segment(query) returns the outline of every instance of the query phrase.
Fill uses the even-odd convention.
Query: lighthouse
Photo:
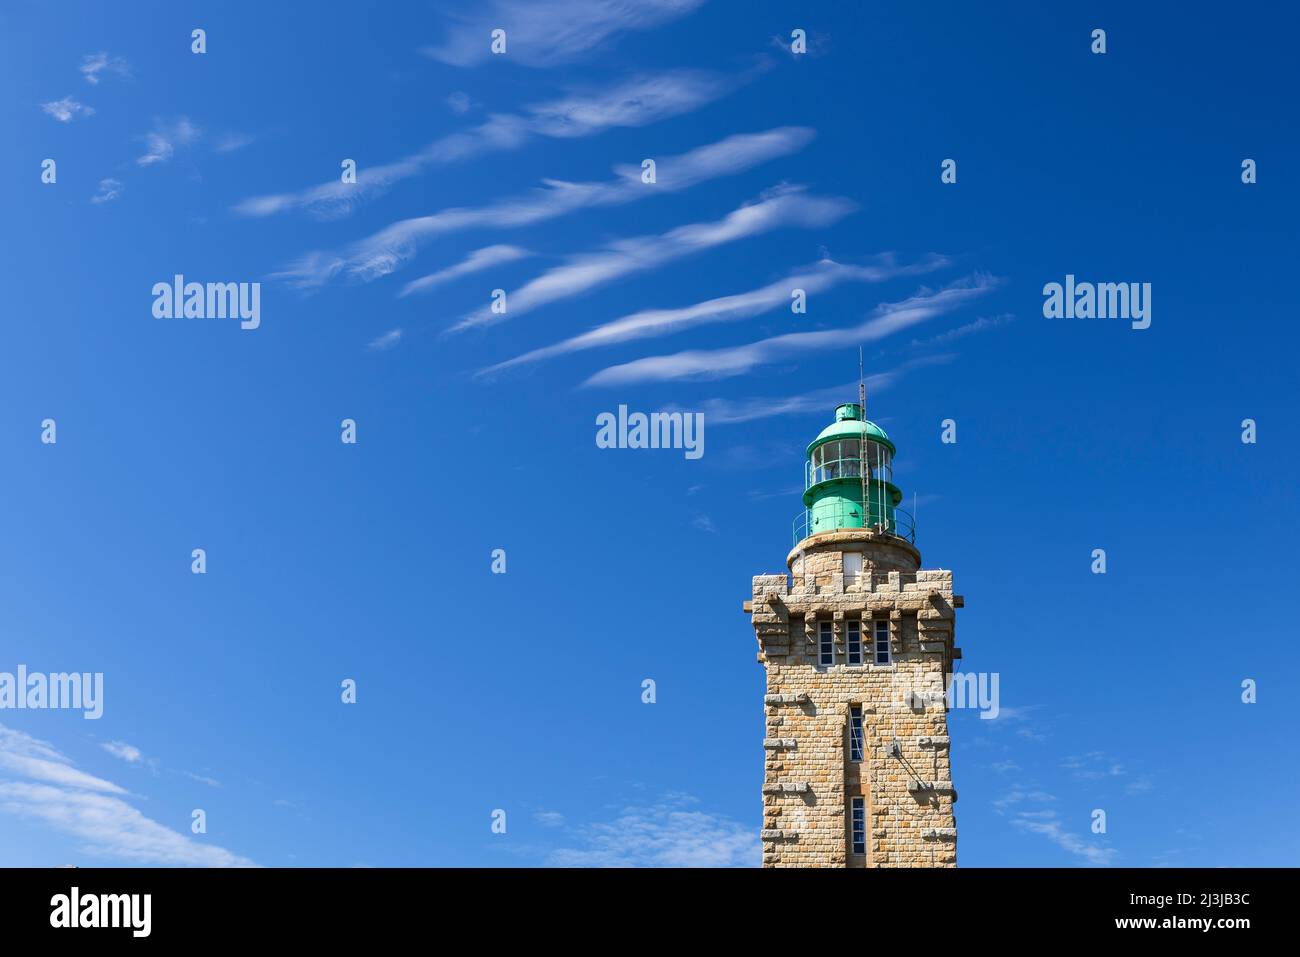
[[[838,405],[832,422],[806,447],[802,508],[795,518],[786,573],[753,576],[749,611],[766,675],[762,844],[763,866],[828,867],[944,867],[956,864],[955,792],[951,775],[946,689],[960,650],[953,646],[955,611],[964,601],[953,593],[952,571],[922,568],[912,517],[900,507],[903,493],[893,481],[894,444],[880,427],[866,419],[860,402]]]

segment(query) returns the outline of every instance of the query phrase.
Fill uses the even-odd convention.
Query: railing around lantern
[[[819,511],[815,519],[811,510],[801,511],[793,521],[793,543],[797,544],[808,536],[836,530],[850,530],[863,527],[857,505],[838,510]],[[914,545],[915,539],[915,528],[913,516],[902,508],[894,508],[883,524],[870,522],[866,526],[870,530],[900,538]]]
[[[839,478],[863,478],[863,464],[859,441],[844,440],[825,444],[814,450],[811,460],[804,463],[804,486],[806,490],[816,484]],[[888,449],[874,442],[867,442],[866,478],[870,480],[880,480],[892,482],[892,457]]]

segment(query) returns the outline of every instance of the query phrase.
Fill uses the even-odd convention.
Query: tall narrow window
[[[864,753],[863,714],[861,705],[851,705],[850,710],[849,732],[850,760],[854,762],[862,762]]]
[[[865,801],[863,797],[852,797],[851,802],[851,831],[852,853],[862,855],[866,853],[865,828]]]
[[[843,557],[843,572],[845,585],[849,586],[858,583],[863,570],[863,554],[859,552],[844,552]]]
[[[819,631],[819,664],[824,665],[834,665],[833,623],[829,621],[823,621],[819,623]]]
[[[875,632],[874,640],[875,650],[874,659],[875,663],[881,665],[890,664],[891,660],[889,634],[889,622],[885,620],[876,620],[874,624]]]
[[[846,638],[846,665],[863,665],[863,656],[861,622],[857,620],[850,620],[845,623],[847,631]]]

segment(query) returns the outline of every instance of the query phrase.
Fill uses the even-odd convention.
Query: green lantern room
[[[862,405],[846,402],[835,409],[835,421],[829,425],[808,445],[803,496],[804,510],[794,521],[794,544],[810,536],[841,529],[865,529],[914,541],[912,517],[899,508],[902,494],[892,481],[892,463],[896,449],[884,431],[877,425],[865,419]]]

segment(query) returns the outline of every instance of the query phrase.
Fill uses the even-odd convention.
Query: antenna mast
[[[865,394],[865,381],[863,375],[863,354],[861,344],[859,350],[859,400],[862,429],[859,440],[859,467],[861,486],[862,527],[864,531],[868,526],[869,515],[867,490],[868,486],[867,471]]]

